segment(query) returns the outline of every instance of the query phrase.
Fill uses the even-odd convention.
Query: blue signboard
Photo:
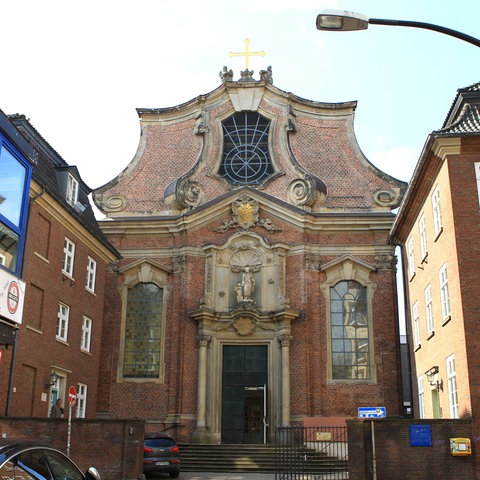
[[[386,417],[386,407],[359,407],[358,410],[358,418],[382,418]]]
[[[431,425],[427,424],[410,424],[410,446],[416,447],[421,446],[432,446]]]

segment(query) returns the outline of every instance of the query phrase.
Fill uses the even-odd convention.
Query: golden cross
[[[245,39],[244,41],[245,45],[245,51],[243,52],[231,52],[229,53],[229,57],[240,56],[245,56],[245,66],[248,71],[249,65],[249,57],[252,56],[265,56],[265,51],[253,52],[252,53],[249,49],[249,45],[250,41],[249,39]]]

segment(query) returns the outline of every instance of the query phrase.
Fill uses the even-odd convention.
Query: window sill
[[[96,296],[96,292],[95,291],[90,289],[87,287],[85,287],[85,289],[86,291],[94,296]]]
[[[437,241],[443,232],[443,225],[438,232],[434,239],[434,242],[438,242]]]
[[[414,351],[415,352],[419,351],[421,348],[422,347],[421,344],[417,344],[419,345],[415,346]]]
[[[412,282],[416,275],[416,272],[414,272],[414,273],[410,275],[409,280],[409,282]]]
[[[451,320],[451,315],[447,315],[449,316],[445,317],[441,325],[442,325],[442,327],[448,324]]]
[[[70,280],[70,285],[73,285],[75,283],[75,279],[71,276],[65,272],[63,270],[62,273],[62,281]]]
[[[431,331],[433,332],[430,332],[427,338],[427,340],[429,340],[435,336],[435,331]]]
[[[49,264],[50,262],[49,260],[39,253],[35,251],[34,254],[36,256],[41,260],[46,263]]]
[[[70,344],[65,340],[61,338],[57,337],[56,336],[56,340],[57,342],[62,344],[66,346],[70,346]]]

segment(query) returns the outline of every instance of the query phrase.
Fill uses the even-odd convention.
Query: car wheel
[[[180,471],[176,471],[174,472],[170,472],[169,474],[171,478],[178,478],[180,474]]]

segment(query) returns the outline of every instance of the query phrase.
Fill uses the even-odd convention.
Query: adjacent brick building
[[[480,298],[478,294],[480,263],[480,232],[479,209],[480,187],[480,83],[459,90],[442,128],[428,137],[402,205],[392,230],[391,241],[403,246],[409,339],[415,395],[415,416],[421,418],[473,418],[474,436],[478,436],[480,405],[478,320],[480,311]]]
[[[104,289],[107,266],[119,257],[99,229],[88,197],[90,190],[82,180],[76,167],[69,166],[21,114],[8,117],[20,133],[38,153],[31,180],[28,222],[22,276],[25,283],[25,298],[22,323],[18,326],[16,339],[4,353],[0,369],[0,410],[7,415],[47,417],[57,398],[62,399],[64,407],[68,408],[68,392],[70,385],[76,388],[78,395],[73,417],[96,417],[97,391],[104,307]]]
[[[246,69],[237,82],[226,68],[221,72],[222,84],[212,92],[171,108],[138,109],[142,132],[136,156],[121,174],[94,192],[94,202],[108,217],[99,223],[104,234],[122,255],[115,268],[107,272],[98,408],[101,416],[146,418],[149,429],[169,429],[182,441],[241,443],[270,442],[275,425],[301,422],[306,416],[355,417],[359,406],[386,406],[388,415],[402,414],[399,338],[397,318],[394,247],[386,243],[395,216],[390,212],[399,205],[407,185],[378,170],[364,157],[355,139],[353,124],[356,102],[325,103],[306,100],[272,86],[271,68],[261,72],[259,81]]]

